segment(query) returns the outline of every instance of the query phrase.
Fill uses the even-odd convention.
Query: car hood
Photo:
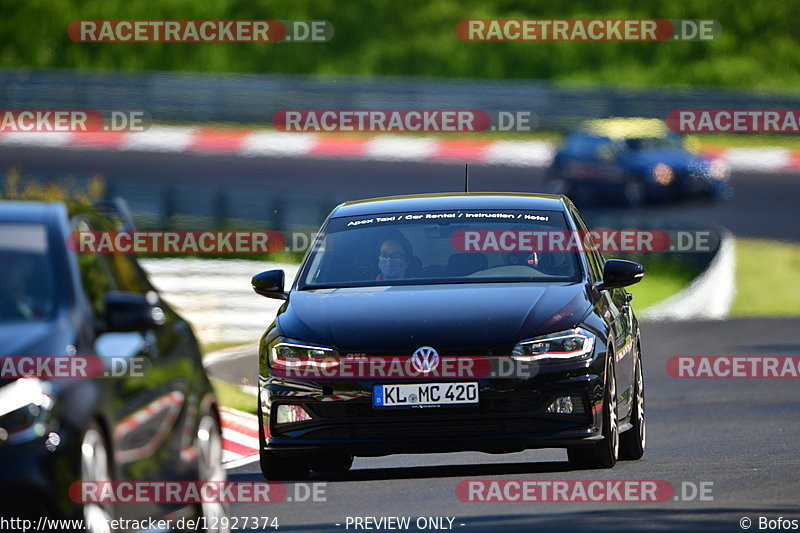
[[[544,284],[494,283],[490,284],[464,284],[303,290],[292,292],[288,303],[277,322],[280,333],[286,337],[332,346],[341,353],[410,354],[418,347],[428,345],[445,354],[468,354],[510,350],[519,340],[573,327],[580,323],[593,307],[592,293],[586,284]]]

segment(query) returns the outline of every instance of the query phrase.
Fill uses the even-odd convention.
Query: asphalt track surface
[[[642,327],[647,399],[648,447],[640,461],[619,463],[613,470],[571,471],[564,450],[538,450],[505,455],[471,453],[388,456],[381,458],[357,458],[352,471],[336,478],[313,477],[308,482],[324,482],[325,501],[232,506],[231,516],[277,516],[282,531],[356,531],[345,527],[347,517],[428,517],[455,517],[453,531],[743,531],[739,519],[751,518],[751,530],[759,530],[759,517],[800,519],[800,388],[796,379],[675,379],[664,371],[668,357],[679,355],[800,355],[800,321],[793,319],[742,319],[716,322],[646,323]],[[0,168],[18,165],[24,173],[58,175],[100,172],[110,181],[136,179],[146,184],[173,180],[246,189],[325,196],[336,202],[358,197],[425,192],[460,191],[463,185],[463,168],[460,164],[367,162],[340,160],[247,158],[210,155],[121,153],[2,147],[0,151]],[[795,174],[735,173],[735,197],[721,203],[695,202],[642,208],[636,213],[645,217],[725,226],[738,236],[800,241],[797,206],[800,195],[800,177]],[[570,480],[667,480],[681,493],[682,484],[712,482],[712,500],[670,501],[659,503],[471,503],[458,500],[455,490],[459,481],[471,479]],[[472,191],[536,191],[542,185],[542,169],[477,166],[472,166]],[[229,378],[256,375],[255,358],[242,357],[225,369]],[[229,471],[231,481],[262,481],[257,462]],[[289,496],[295,495],[302,485],[287,483]]]

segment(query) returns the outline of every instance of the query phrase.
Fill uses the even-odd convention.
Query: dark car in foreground
[[[578,198],[591,197],[593,201],[602,200],[634,206],[650,201],[668,201],[700,196],[721,199],[731,195],[728,166],[723,161],[694,154],[687,149],[681,136],[669,130],[664,121],[656,119],[626,118],[590,120],[568,135],[554,157],[548,172],[549,191]]]
[[[309,471],[338,472],[349,470],[354,456],[469,451],[499,453],[546,447],[566,447],[570,461],[578,468],[612,467],[618,458],[639,459],[645,447],[644,396],[639,328],[626,287],[643,278],[642,266],[629,261],[605,260],[598,252],[529,244],[532,235],[567,235],[588,230],[573,204],[564,196],[480,193],[407,196],[349,202],[336,207],[325,221],[292,286],[284,289],[284,271],[267,271],[252,277],[255,292],[285,301],[260,342],[259,395],[261,466],[266,478],[305,476]]]
[[[0,517],[30,519],[83,519],[88,531],[109,531],[111,519],[141,520],[168,516],[220,516],[226,508],[214,504],[191,506],[138,503],[132,504],[82,503],[69,488],[76,482],[199,480],[225,480],[221,459],[221,434],[216,400],[201,362],[201,354],[190,325],[164,303],[133,256],[120,254],[76,254],[67,244],[73,231],[111,231],[118,228],[115,220],[90,207],[51,202],[4,202],[0,202],[0,338],[0,494]],[[21,378],[10,363],[34,357],[84,362],[74,372],[63,366],[40,367]],[[89,361],[100,362],[96,372],[80,371]]]

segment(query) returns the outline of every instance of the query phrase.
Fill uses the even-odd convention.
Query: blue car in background
[[[688,150],[682,137],[668,129],[664,121],[657,119],[629,118],[612,118],[588,121],[575,131],[569,134],[555,156],[548,173],[548,192],[569,195],[578,201],[589,196],[593,200],[605,200],[635,206],[648,201],[668,201],[700,196],[719,199],[731,196],[728,165],[723,161],[697,155]]]

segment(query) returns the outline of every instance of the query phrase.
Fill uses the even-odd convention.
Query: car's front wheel
[[[198,471],[199,481],[217,483],[224,482],[227,477],[222,461],[223,444],[221,430],[217,417],[209,413],[201,418],[197,433]],[[228,504],[220,502],[211,501],[200,504],[200,511],[205,520],[207,531],[215,533],[228,533],[230,530],[228,516]]]
[[[112,482],[111,458],[104,433],[96,422],[92,422],[85,431],[82,438],[80,451],[81,457],[81,481],[101,484]],[[112,503],[83,503],[83,517],[86,530],[90,533],[109,533],[113,531],[111,525],[114,514]]]
[[[637,460],[642,457],[645,449],[646,440],[645,404],[644,385],[641,357],[641,355],[636,360],[633,414],[631,421],[632,427],[627,431],[621,435],[620,444],[620,458],[628,460]]]
[[[613,361],[615,352],[609,346],[608,355],[608,368],[606,372],[606,385],[602,410],[603,416],[603,440],[591,446],[585,447],[573,447],[567,449],[569,462],[574,466],[581,469],[589,469],[612,468],[616,463],[619,456],[620,440],[617,413],[616,379]]]

